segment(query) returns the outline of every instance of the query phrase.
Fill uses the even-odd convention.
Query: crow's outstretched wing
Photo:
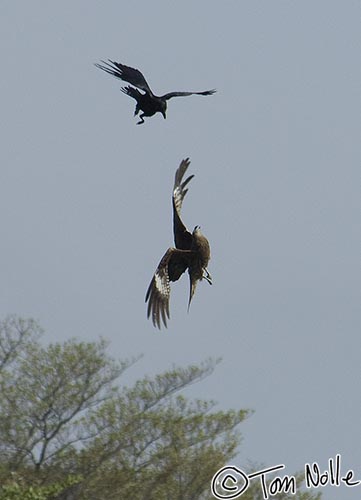
[[[162,321],[165,327],[167,327],[167,318],[169,319],[170,282],[178,280],[189,266],[190,260],[193,256],[193,252],[185,250],[181,250],[174,248],[169,248],[162,258],[156,270],[146,293],[145,301],[148,302],[147,317],[152,317],[153,324],[160,329]]]
[[[102,64],[95,63],[95,66],[104,71],[114,76],[115,77],[127,82],[144,91],[148,93],[152,96],[154,95],[149,86],[145,78],[142,73],[138,70],[133,68],[114,61],[108,60],[108,62],[102,61],[101,60]]]
[[[216,89],[211,89],[213,90],[209,90],[200,92],[171,92],[161,96],[162,99],[167,100],[168,100],[174,97],[178,97],[194,95],[202,95],[206,96],[209,95],[213,95],[216,91]]]
[[[192,235],[186,228],[181,219],[181,210],[183,201],[185,196],[188,191],[187,185],[195,175],[191,175],[183,181],[184,175],[190,164],[189,158],[185,158],[180,164],[176,172],[175,177],[172,200],[173,204],[173,227],[175,246],[180,249],[189,250],[192,244]]]

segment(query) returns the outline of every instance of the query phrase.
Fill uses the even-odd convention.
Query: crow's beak
[[[166,119],[166,112],[164,111],[162,111],[163,118]]]

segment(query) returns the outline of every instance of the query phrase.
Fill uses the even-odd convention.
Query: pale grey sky
[[[352,468],[361,480],[361,449],[359,439],[361,407],[358,385],[360,378],[360,242],[360,116],[360,3],[356,1],[283,1],[171,2],[19,1],[2,0],[0,8],[1,58],[1,138],[0,209],[2,225],[1,266],[1,314],[14,313],[37,318],[46,330],[45,341],[63,340],[74,335],[87,341],[102,335],[110,339],[112,355],[122,358],[143,353],[145,357],[129,370],[123,382],[165,370],[175,363],[182,366],[222,355],[223,362],[211,377],[187,391],[189,396],[218,400],[220,408],[253,408],[256,413],[241,427],[244,439],[235,464],[242,468],[249,459],[269,466],[284,463],[289,474],[315,460],[326,469],[328,459],[341,452],[344,470]],[[182,158],[191,156],[190,174],[195,174],[183,208],[184,222],[192,229],[197,223],[211,242],[213,287],[201,282],[188,315],[188,277],[172,287],[170,328],[159,333],[146,318],[145,292],[159,259],[172,243],[171,192],[175,170]],[[107,57],[141,69],[155,91],[219,89],[215,97],[193,97],[169,101],[167,121],[159,114],[137,127],[133,118],[134,102],[119,91],[121,84],[92,65]],[[324,490],[326,500],[360,498],[361,487]]]

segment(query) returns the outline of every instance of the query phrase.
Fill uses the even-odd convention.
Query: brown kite
[[[190,162],[188,158],[182,161],[176,172],[172,198],[173,212],[173,226],[175,246],[168,249],[161,260],[152,279],[146,294],[145,301],[148,302],[147,317],[151,316],[154,326],[161,328],[161,321],[167,328],[167,318],[169,319],[170,282],[178,280],[188,268],[190,283],[190,289],[188,305],[188,310],[198,282],[204,278],[212,285],[212,279],[207,269],[210,258],[210,249],[209,242],[201,232],[199,226],[195,226],[192,234],[187,230],[181,219],[180,214],[183,200],[188,190],[186,186],[195,175],[191,175],[182,181]]]
[[[136,69],[108,59],[108,62],[102,61],[102,64],[95,63],[95,66],[117,78],[130,83],[134,87],[128,86],[122,87],[121,91],[127,95],[135,99],[137,103],[135,109],[134,116],[138,115],[139,111],[144,111],[139,116],[140,120],[137,124],[144,124],[144,117],[150,117],[159,111],[166,119],[167,100],[179,96],[202,95],[211,95],[215,93],[215,89],[199,92],[171,92],[157,97],[152,91],[142,73]],[[144,93],[140,92],[138,89],[142,90]]]

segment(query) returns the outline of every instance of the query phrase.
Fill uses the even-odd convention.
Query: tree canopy
[[[74,339],[63,342],[46,345],[40,342],[41,329],[35,321],[11,316],[0,322],[0,500],[81,500],[85,499],[184,500],[212,498],[210,484],[213,474],[236,455],[240,439],[239,424],[252,413],[246,409],[221,411],[213,401],[190,400],[183,394],[187,387],[212,373],[219,360],[208,359],[198,366],[174,367],[154,377],[144,377],[129,388],[120,386],[119,378],[136,359],[118,362],[109,356],[106,342],[102,339],[96,342],[81,342]],[[258,498],[256,492],[248,493],[242,497],[248,500]],[[308,492],[306,497],[295,497],[303,500],[316,499]]]

